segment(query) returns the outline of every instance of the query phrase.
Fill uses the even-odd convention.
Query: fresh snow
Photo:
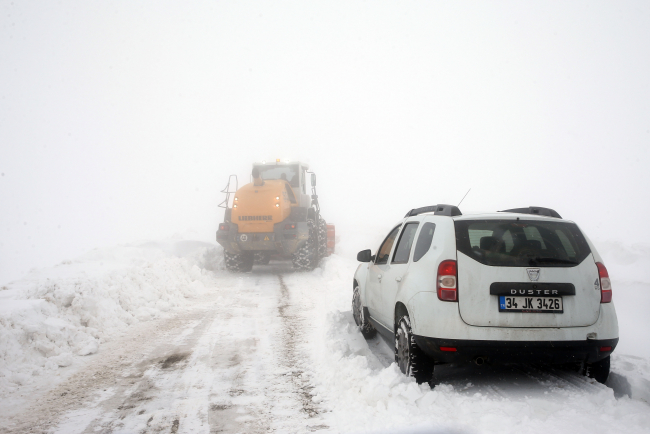
[[[56,375],[59,368],[72,365],[77,356],[84,356],[96,353],[102,343],[136,323],[166,315],[171,310],[188,303],[188,299],[204,292],[203,273],[207,272],[199,267],[201,258],[179,257],[174,254],[190,245],[197,247],[208,245],[200,242],[169,242],[147,243],[91,252],[75,261],[67,261],[51,269],[34,271],[25,279],[9,285],[0,294],[0,399],[41,378]]]
[[[433,389],[403,376],[394,364],[391,344],[378,336],[366,342],[355,326],[350,310],[352,276],[357,265],[350,246],[342,245],[339,253],[324,260],[321,267],[309,273],[292,272],[291,263],[273,262],[268,266],[256,266],[252,273],[232,274],[223,269],[221,249],[213,244],[181,239],[170,239],[97,250],[52,268],[36,270],[0,291],[0,432],[22,432],[33,429],[53,433],[102,432],[225,432],[516,433],[569,432],[573,433],[650,432],[650,323],[646,311],[650,301],[650,282],[647,246],[625,246],[614,243],[598,244],[612,278],[622,340],[612,358],[612,373],[606,386],[563,370],[528,365],[437,367]]]

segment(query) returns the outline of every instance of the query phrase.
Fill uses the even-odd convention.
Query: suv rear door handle
[[[401,276],[398,276],[394,279],[398,282],[401,282],[402,279]]]

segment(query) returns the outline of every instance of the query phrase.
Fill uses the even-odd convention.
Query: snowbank
[[[53,268],[34,271],[24,279],[10,284],[0,292],[0,397],[4,397],[20,386],[31,383],[35,377],[51,374],[59,368],[71,365],[77,357],[96,353],[103,342],[135,323],[150,320],[185,304],[187,299],[203,293],[206,289],[205,268],[219,269],[221,256],[216,253],[218,249],[207,243],[177,240],[162,242],[150,242],[93,251],[74,261],[67,261]]]
[[[632,395],[636,395],[641,399],[631,400],[628,395],[616,398],[614,389],[575,376],[541,369],[531,371],[508,368],[482,369],[475,367],[446,367],[433,390],[427,385],[420,385],[402,375],[395,363],[383,367],[380,350],[371,347],[389,347],[379,337],[366,342],[357,330],[350,312],[333,312],[328,315],[329,328],[325,340],[328,351],[322,353],[323,359],[317,370],[320,384],[315,390],[318,397],[333,407],[332,412],[337,415],[334,423],[338,432],[404,433],[427,432],[487,433],[556,432],[588,433],[609,431],[646,432],[650,422],[650,411],[642,398],[648,394],[641,375],[647,375],[648,366],[638,358],[638,365],[630,365],[628,357],[618,358],[614,366],[614,376],[632,382],[639,382],[627,391]],[[622,366],[627,366],[626,376],[620,373]]]

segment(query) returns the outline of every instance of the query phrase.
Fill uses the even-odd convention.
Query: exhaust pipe
[[[480,356],[479,356],[474,359],[474,363],[478,366],[481,366],[485,364],[486,363],[486,359],[484,357]]]

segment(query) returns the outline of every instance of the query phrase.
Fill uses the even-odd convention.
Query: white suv
[[[436,205],[412,210],[388,234],[375,255],[366,249],[358,254],[359,265],[353,280],[353,315],[364,336],[369,337],[377,331],[395,342],[395,359],[402,372],[415,378],[419,383],[431,381],[435,364],[467,362],[472,361],[478,364],[497,362],[528,362],[578,365],[584,374],[604,383],[609,375],[610,355],[618,343],[618,326],[609,276],[601,258],[593,245],[575,223],[562,219],[554,210],[538,207],[514,209],[496,213],[463,216],[457,206]]]

